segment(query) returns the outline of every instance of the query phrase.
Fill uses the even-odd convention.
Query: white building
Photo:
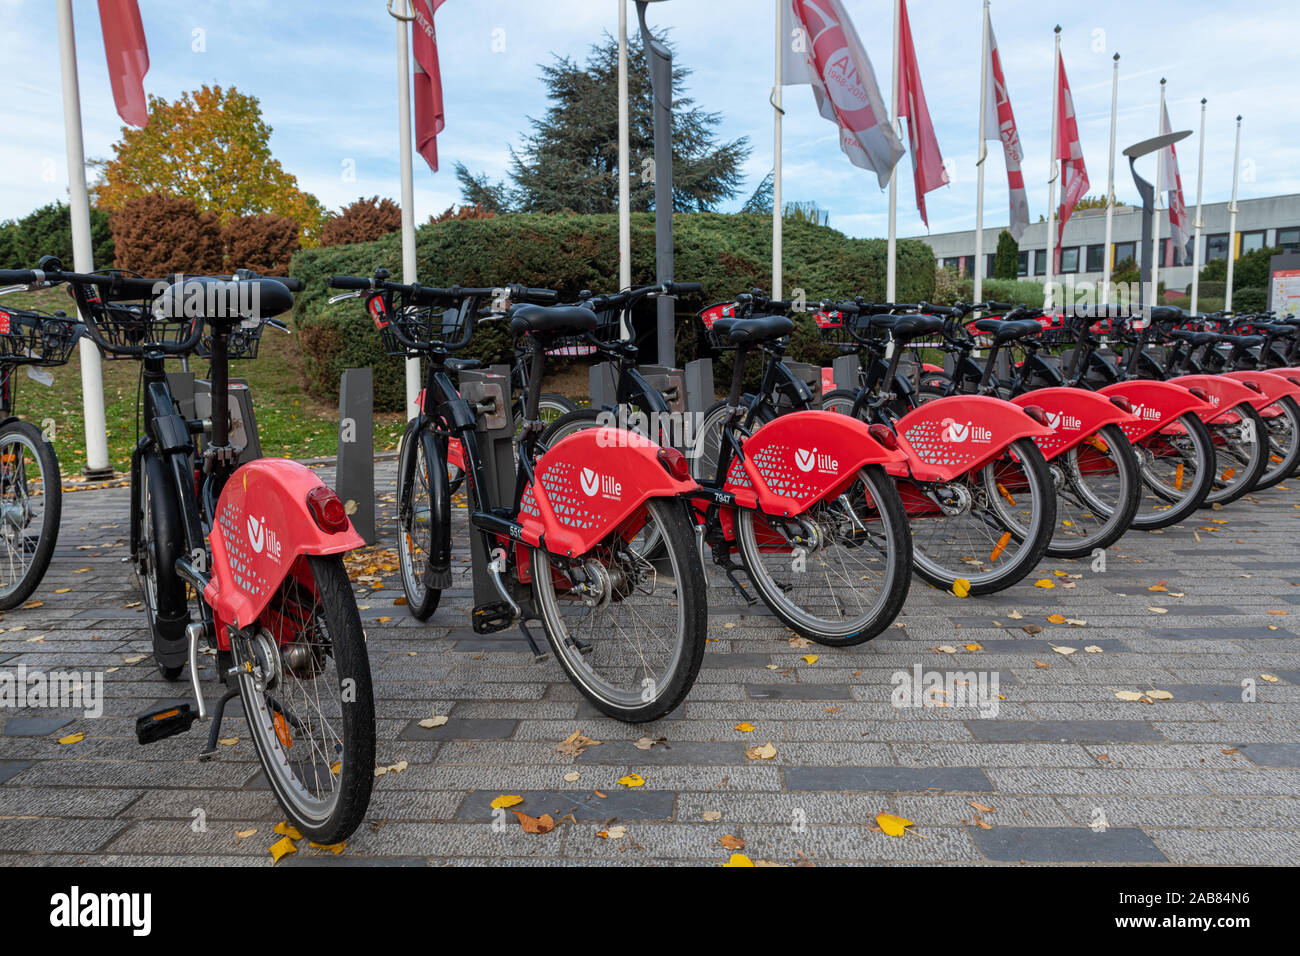
[[[1230,239],[1228,203],[1205,204],[1202,208],[1201,264],[1226,257],[1231,249],[1234,256],[1259,248],[1279,247],[1292,252],[1300,251],[1300,194],[1254,199],[1239,199],[1235,235]],[[1073,275],[1078,280],[1100,282],[1105,259],[1105,215],[1103,209],[1076,210],[1065,225],[1058,277]],[[974,274],[975,230],[915,237],[931,247],[939,264],[967,276]],[[1116,206],[1112,222],[1111,267],[1129,257],[1140,263],[1149,250],[1140,250],[1141,216],[1137,206]],[[1047,263],[1047,222],[1030,223],[1019,243],[1019,277],[1044,281]],[[1192,280],[1191,229],[1184,264],[1178,266],[1169,232],[1167,211],[1159,212],[1163,255],[1158,278],[1170,292],[1182,292]],[[1005,226],[984,229],[984,277],[991,277],[998,239]],[[1195,205],[1188,205],[1189,222],[1195,219]]]

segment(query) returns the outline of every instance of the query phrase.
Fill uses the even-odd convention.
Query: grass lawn
[[[301,355],[296,336],[267,328],[256,360],[231,361],[231,378],[245,378],[250,385],[264,455],[295,458],[328,457],[337,453],[337,406],[317,403],[302,390]],[[29,379],[24,368],[17,371],[14,380],[15,409],[19,417],[40,427],[49,420],[55,426],[53,443],[65,478],[79,474],[86,461],[79,350],[65,366],[49,369],[55,380],[51,387]],[[129,468],[130,452],[137,435],[137,400],[141,363],[122,359],[102,362],[110,464],[121,473]],[[32,293],[14,293],[0,298],[0,305],[53,311],[60,309],[71,312],[71,301],[63,287]],[[396,449],[404,423],[400,413],[378,413],[375,422],[375,451]],[[197,360],[190,366],[201,378],[207,374],[207,367]]]

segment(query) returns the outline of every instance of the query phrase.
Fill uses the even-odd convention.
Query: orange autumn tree
[[[215,212],[223,226],[242,216],[268,214],[291,219],[299,224],[301,244],[314,247],[318,241],[325,211],[316,197],[300,189],[296,180],[271,154],[269,140],[272,129],[263,120],[258,99],[234,89],[206,85],[171,102],[156,96],[149,96],[149,123],[142,129],[124,127],[122,139],[113,145],[114,158],[98,162],[102,178],[95,188],[96,204],[108,210],[116,210],[129,200],[158,193],[192,199],[200,212]]]

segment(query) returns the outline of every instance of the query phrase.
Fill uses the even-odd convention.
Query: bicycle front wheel
[[[1205,498],[1204,505],[1223,505],[1236,500],[1252,490],[1263,475],[1268,465],[1269,449],[1268,429],[1260,413],[1244,401],[1231,410],[1239,419],[1234,423],[1206,423],[1214,442],[1215,454],[1213,486]]]
[[[536,608],[555,656],[577,689],[603,713],[631,723],[658,719],[676,708],[689,692],[701,665],[706,642],[707,604],[706,585],[700,558],[685,505],[675,498],[651,499],[634,521],[623,525],[580,560],[562,562],[540,549],[532,550],[530,565]],[[636,541],[654,537],[667,545],[652,556],[640,550]],[[639,520],[654,528],[642,535]]]
[[[737,534],[739,549],[749,576],[763,599],[782,622],[802,636],[829,646],[851,646],[870,640],[890,625],[905,603],[912,571],[912,547],[908,523],[895,485],[879,466],[864,467],[845,492],[789,519],[780,519],[744,509],[738,513]]]
[[[418,620],[426,620],[436,610],[442,590],[428,586],[426,580],[426,571],[432,550],[435,531],[432,524],[432,482],[438,478],[438,456],[434,447],[433,436],[428,431],[416,433],[414,421],[408,428],[401,446],[397,503],[397,547],[400,572],[409,613]]]
[[[1170,425],[1142,439],[1135,445],[1142,484],[1142,496],[1132,526],[1144,530],[1160,529],[1179,523],[1201,506],[1211,487],[1215,454],[1212,438],[1204,423],[1194,413],[1185,413]]]
[[[25,422],[12,421],[0,428],[0,578],[0,610],[8,610],[25,602],[40,583],[49,565],[56,542],[61,514],[61,480],[54,452],[39,430]]]
[[[1264,410],[1271,414],[1264,419],[1267,429],[1269,448],[1269,462],[1256,485],[1257,490],[1272,487],[1291,475],[1300,467],[1300,403],[1290,396],[1284,396],[1274,405]]]
[[[368,805],[374,777],[375,733],[373,696],[365,640],[353,593],[340,557],[307,557],[283,583],[259,618],[251,638],[235,634],[231,643],[243,710],[267,781],[293,824],[312,841],[327,845],[345,840],[360,823]]]

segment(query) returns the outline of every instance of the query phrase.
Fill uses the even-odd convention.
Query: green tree
[[[263,120],[258,99],[233,88],[203,86],[171,103],[158,96],[149,96],[149,123],[144,129],[124,128],[122,139],[113,145],[114,158],[97,162],[103,179],[95,186],[97,203],[110,211],[121,207],[127,200],[160,193],[194,200],[200,212],[214,211],[224,224],[241,216],[268,214],[289,218],[299,224],[304,245],[316,244],[325,214],[317,198],[299,189],[297,181],[271,154],[269,140],[272,129]]]
[[[1002,230],[999,236],[994,258],[994,267],[993,272],[994,278],[1015,280],[1018,275],[1018,261],[1019,251],[1018,244],[1007,230]]]
[[[1256,290],[1262,288],[1266,290],[1270,280],[1270,258],[1283,252],[1280,248],[1262,248],[1241,254],[1234,262],[1233,281],[1234,308],[1245,308],[1239,294],[1246,289]],[[1206,282],[1226,282],[1227,274],[1227,258],[1211,260],[1200,271],[1200,280],[1203,289]],[[1258,297],[1253,295],[1248,301],[1253,305]],[[1264,308],[1261,303],[1257,308]]]
[[[484,175],[475,175],[458,162],[456,172],[465,202],[499,213],[508,211],[594,214],[616,212],[618,192],[617,40],[607,35],[603,42],[593,45],[585,65],[563,56],[540,68],[551,104],[542,119],[530,119],[532,129],[519,152],[510,149],[512,186],[489,182]],[[721,202],[734,197],[743,179],[740,167],[751,151],[746,137],[720,144],[715,131],[721,116],[696,107],[693,99],[680,94],[690,69],[673,68],[673,209],[678,212],[711,211]],[[652,93],[640,37],[629,40],[629,147],[632,212],[654,209]]]
[[[56,201],[34,210],[8,228],[8,257],[12,268],[34,268],[41,256],[52,255],[59,257],[70,270],[74,261],[71,231],[70,206]],[[92,254],[96,268],[110,267],[114,260],[114,244],[109,221],[109,214],[100,208],[92,207],[90,211]],[[0,260],[5,257],[5,241],[0,237]]]
[[[774,169],[762,179],[740,210],[743,213],[771,214],[774,200]]]

